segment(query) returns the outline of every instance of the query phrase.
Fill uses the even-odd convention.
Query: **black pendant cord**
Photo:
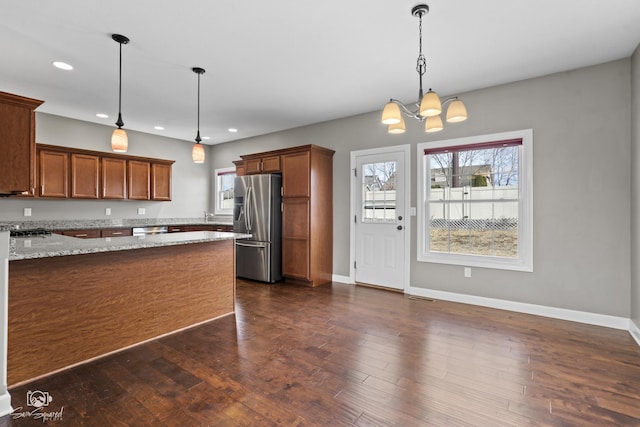
[[[120,43],[119,50],[119,98],[118,119],[116,123],[114,123],[118,126],[119,130],[124,124],[121,113],[121,104],[122,82],[122,43]]]
[[[198,77],[197,102],[197,135],[195,139],[196,142],[199,143],[201,142],[200,132],[199,128],[200,118],[200,73],[198,73]]]
[[[122,84],[122,45],[129,43],[130,39],[125,36],[118,34],[113,34],[111,38],[119,44],[119,98],[118,115],[118,119],[116,123],[115,123],[118,127],[120,130],[124,124],[121,113]]]
[[[195,67],[191,70],[197,74],[198,74],[197,95],[197,134],[195,140],[197,144],[200,144],[201,140],[199,127],[200,121],[200,75],[206,73],[204,69],[199,67]]]

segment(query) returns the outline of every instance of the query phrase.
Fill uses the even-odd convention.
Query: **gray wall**
[[[461,94],[469,110],[470,118],[466,123],[448,125],[437,136],[425,134],[418,122],[407,122],[407,134],[390,136],[379,122],[379,111],[220,145],[212,146],[212,168],[227,167],[240,155],[304,144],[314,144],[334,149],[334,274],[349,276],[349,165],[350,151],[401,144],[412,144],[412,206],[416,206],[415,145],[420,142],[529,128],[534,129],[534,273],[527,273],[475,268],[471,278],[463,278],[463,267],[416,262],[416,238],[412,237],[411,264],[411,286],[625,317],[630,317],[630,196],[631,191],[630,150],[631,59],[614,62]],[[414,216],[411,230],[417,230]]]
[[[631,196],[632,207],[631,212],[631,218],[636,219],[640,218],[640,170],[636,165],[640,165],[640,44],[632,57],[632,78],[631,82],[632,92],[631,124],[632,128],[631,135],[631,154],[630,158],[632,167]],[[640,227],[637,221],[631,221],[631,319],[635,322],[636,326],[640,327],[640,264],[637,259],[640,255]]]
[[[129,139],[129,155],[175,160],[172,170],[172,202],[112,201],[20,199],[12,198],[0,198],[0,220],[86,219],[165,218],[204,217],[203,212],[209,208],[211,173],[208,163],[196,165],[191,160],[191,150],[193,143],[132,131],[127,131]],[[110,152],[110,138],[114,127],[95,124],[41,113],[36,114],[36,141],[40,143],[106,152]],[[32,207],[32,217],[23,217],[23,207]],[[137,207],[143,207],[147,210],[144,216],[137,215]],[[112,216],[106,216],[104,210],[108,207],[112,209]],[[210,158],[210,150],[207,146],[207,157]]]

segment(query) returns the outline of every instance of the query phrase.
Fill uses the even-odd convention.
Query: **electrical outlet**
[[[468,278],[471,277],[471,268],[469,267],[464,267],[464,277]]]
[[[417,214],[417,208],[415,207],[411,207],[410,210],[410,216],[416,216]]]
[[[32,216],[32,208],[24,208],[23,213],[23,215],[26,217],[28,217]]]
[[[144,208],[137,208],[137,214],[140,215],[145,215],[146,213],[146,209]]]
[[[109,216],[110,214],[111,216],[111,208],[105,208],[105,215]]]

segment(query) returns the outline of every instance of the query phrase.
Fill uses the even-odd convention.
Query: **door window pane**
[[[396,178],[397,166],[395,161],[383,162],[363,164],[360,172],[363,178],[362,183],[362,214],[363,222],[372,223],[381,222],[379,223],[395,222],[396,218]]]

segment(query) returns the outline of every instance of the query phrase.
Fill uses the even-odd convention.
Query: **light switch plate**
[[[417,214],[417,212],[416,207],[411,207],[410,210],[410,216],[416,216]]]
[[[105,208],[105,215],[109,216],[110,214],[111,216],[111,208]]]
[[[140,215],[145,215],[146,211],[146,209],[144,208],[137,208],[137,214]]]
[[[29,217],[32,216],[32,209],[30,208],[24,208],[23,213],[25,217]]]

